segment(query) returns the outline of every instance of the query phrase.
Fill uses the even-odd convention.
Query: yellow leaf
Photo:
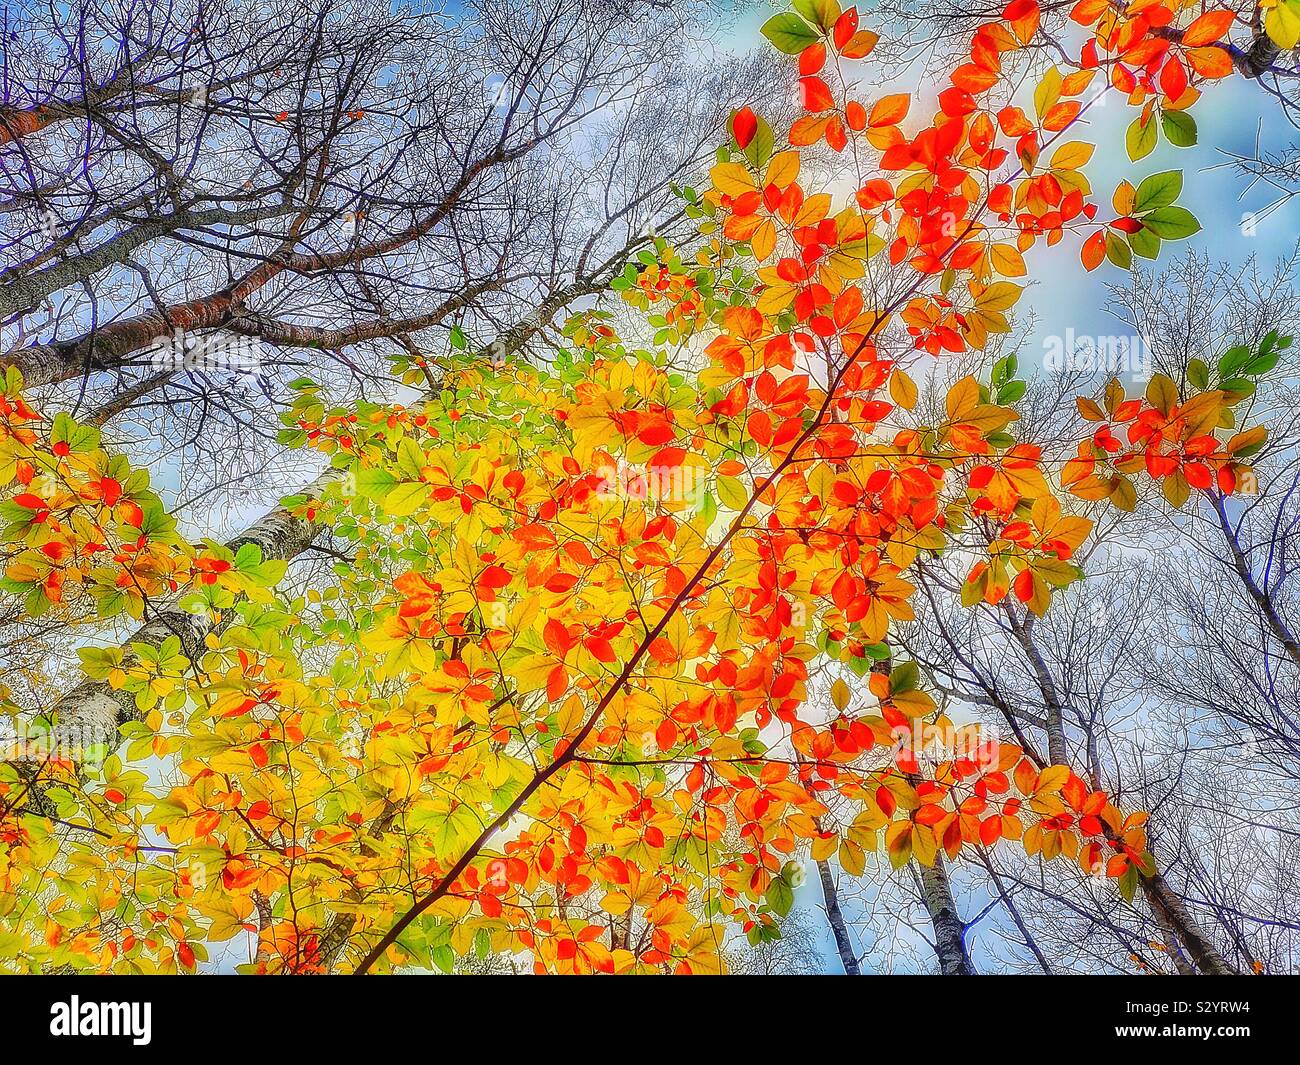
[[[1076,170],[1086,165],[1092,156],[1094,149],[1094,145],[1079,141],[1073,141],[1060,146],[1053,154],[1050,161],[1050,167],[1054,170]]]
[[[814,861],[826,861],[835,854],[839,845],[839,839],[834,835],[814,837],[811,847],[811,855]]]
[[[1177,386],[1173,380],[1165,374],[1159,373],[1153,375],[1148,384],[1146,395],[1147,401],[1161,413],[1167,415],[1171,409],[1178,401],[1178,391]]]
[[[975,297],[975,306],[981,313],[998,312],[1008,309],[1018,301],[1022,292],[1021,286],[1005,281],[990,285]]]
[[[932,698],[925,692],[918,690],[914,690],[893,695],[893,701],[897,709],[909,717],[916,718],[929,714],[935,709],[935,704]]]
[[[1026,272],[1026,266],[1022,255],[1013,245],[1000,245],[993,246],[990,257],[993,267],[998,273],[1005,277],[1017,277],[1024,276]]]
[[[934,829],[930,826],[917,824],[913,826],[912,839],[912,844],[914,855],[921,864],[927,867],[933,867],[937,858],[938,842]]]
[[[1062,81],[1062,74],[1053,66],[1049,66],[1043,77],[1035,90],[1034,101],[1037,115],[1040,121],[1058,100],[1060,96]]]
[[[892,867],[898,869],[907,864],[912,855],[912,834],[913,826],[911,822],[906,820],[891,822],[886,831],[886,847]]]
[[[918,397],[918,389],[910,376],[900,369],[895,369],[889,380],[889,389],[891,397],[898,406],[906,410],[911,410],[915,407]]]
[[[979,404],[980,395],[979,384],[973,376],[967,376],[954,384],[949,390],[946,397],[946,408],[949,419],[955,422],[960,421],[962,417],[975,409]]]
[[[826,218],[833,199],[828,193],[819,193],[807,198],[793,220],[794,228],[815,224]]]
[[[800,154],[796,151],[787,151],[775,155],[769,163],[764,180],[764,185],[773,185],[780,189],[784,189],[797,179],[800,168]]]
[[[1117,215],[1122,216],[1132,215],[1136,202],[1136,190],[1134,186],[1124,179],[1116,187],[1112,197],[1112,205]]]
[[[738,478],[727,476],[719,476],[716,483],[716,489],[719,502],[731,510],[738,511],[743,509],[748,503],[750,499],[750,493]]]
[[[831,696],[833,704],[838,711],[843,711],[847,707],[850,697],[850,691],[843,679],[836,679],[832,685],[831,690]]]
[[[1050,793],[1060,791],[1069,778],[1070,771],[1068,767],[1063,765],[1051,765],[1039,772],[1034,794]]]
[[[763,316],[772,317],[777,315],[789,305],[795,295],[795,286],[786,282],[778,282],[768,286],[759,297],[756,303],[756,308]]]
[[[721,193],[735,197],[740,196],[757,188],[754,177],[742,164],[730,162],[716,164],[709,172],[714,187]]]
[[[625,913],[631,908],[632,902],[628,895],[622,892],[612,891],[605,895],[600,904],[601,908],[606,912],[614,916],[620,916]]]

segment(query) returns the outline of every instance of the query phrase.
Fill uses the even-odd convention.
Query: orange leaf
[[[1086,240],[1081,250],[1081,260],[1086,269],[1090,271],[1099,266],[1105,257],[1105,237],[1104,232],[1098,231]]]
[[[869,128],[876,128],[895,125],[907,115],[910,104],[910,96],[906,94],[897,94],[883,97],[873,107],[868,122]]]
[[[825,45],[818,41],[807,46],[800,55],[799,62],[799,71],[801,76],[808,76],[817,74],[825,65],[826,55]]]
[[[1186,53],[1186,57],[1191,66],[1199,73],[1206,78],[1221,78],[1230,75],[1233,70],[1232,60],[1228,52],[1221,47],[1208,47],[1191,49]]]
[[[859,30],[841,49],[841,53],[845,58],[854,59],[861,59],[870,54],[879,40],[878,34],[868,30]]]
[[[1182,42],[1186,47],[1197,47],[1213,43],[1221,39],[1234,21],[1234,13],[1229,10],[1217,10],[1205,13],[1194,20],[1184,31]]]

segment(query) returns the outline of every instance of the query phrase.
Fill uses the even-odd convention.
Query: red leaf
[[[832,30],[833,41],[837,49],[843,50],[852,39],[857,31],[859,17],[856,9],[852,7],[842,13],[836,21]]]
[[[1034,587],[1032,570],[1026,569],[1018,573],[1013,583],[1013,589],[1018,599],[1023,602],[1029,602],[1033,595]]]
[[[831,110],[834,106],[834,98],[828,86],[820,77],[810,76],[800,78],[803,105],[805,110],[815,113]]]
[[[549,674],[546,687],[548,700],[553,703],[559,701],[567,690],[569,683],[568,673],[562,664],[556,666]]]
[[[1190,487],[1202,490],[1209,489],[1214,481],[1210,468],[1203,463],[1188,463],[1183,466],[1183,473]]]
[[[1171,102],[1178,100],[1186,90],[1188,84],[1186,71],[1177,57],[1170,57],[1161,70],[1160,81],[1161,89]]]
[[[614,662],[616,657],[611,644],[607,639],[592,637],[584,641],[585,648],[599,661],[606,663]]]
[[[757,130],[757,119],[752,109],[746,106],[735,112],[732,117],[732,132],[738,147],[743,150],[750,144]]]
[[[823,68],[826,58],[826,51],[825,46],[822,42],[818,41],[806,47],[800,55],[799,62],[799,71],[801,76],[808,76],[816,74]]]

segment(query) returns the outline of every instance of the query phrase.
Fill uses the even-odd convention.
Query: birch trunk
[[[941,975],[978,975],[967,950],[964,938],[964,925],[957,913],[946,868],[942,856],[936,856],[935,863],[931,868],[918,864],[918,871],[923,901],[932,922],[934,934],[934,947],[939,963]]]
[[[861,970],[838,899],[838,894],[833,871],[826,860],[816,862],[823,893],[825,906],[837,951],[846,975],[855,976],[861,975]]]

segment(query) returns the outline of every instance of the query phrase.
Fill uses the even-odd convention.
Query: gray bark
[[[823,860],[816,863],[823,892],[825,906],[837,951],[846,975],[855,976],[861,975],[860,965],[852,943],[839,901],[833,871],[828,862]]]
[[[1051,763],[1057,765],[1069,765],[1069,757],[1064,728],[1064,707],[1051,673],[1039,649],[1033,639],[1033,615],[1026,613],[1023,619],[1017,619],[1010,605],[1006,604],[1012,631],[1030,663],[1044,700],[1045,708],[1044,728],[1048,739],[1048,756]]]
[[[1158,923],[1174,933],[1185,949],[1189,958],[1199,973],[1207,975],[1239,975],[1239,971],[1228,962],[1213,944],[1200,930],[1181,897],[1171,887],[1158,871],[1150,877],[1139,876],[1139,882]]]
[[[937,856],[932,868],[916,863],[923,901],[932,921],[934,936],[934,947],[942,975],[978,975],[967,949],[964,937],[965,927],[957,913],[946,868],[942,856]]]

